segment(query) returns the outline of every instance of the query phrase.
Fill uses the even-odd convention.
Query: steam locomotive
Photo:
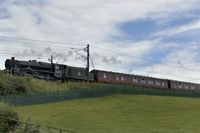
[[[6,70],[7,73],[11,73],[13,75],[28,76],[32,76],[38,78],[52,80],[58,80],[77,81],[87,81],[88,77],[87,73],[85,68],[69,66],[61,64],[48,63],[44,62],[38,62],[35,60],[24,61],[16,60],[15,59],[13,56],[11,59],[7,59],[5,62],[5,66]],[[89,81],[94,81],[94,75],[93,73],[89,73]]]
[[[12,75],[31,76],[38,78],[45,79],[55,80],[70,81],[87,81],[89,76],[89,81],[92,82],[106,83],[117,84],[127,84],[136,86],[149,87],[157,88],[161,89],[180,90],[192,90],[199,91],[200,89],[200,84],[198,84],[186,82],[177,81],[173,80],[156,78],[151,77],[143,76],[128,74],[113,72],[101,70],[94,70],[90,71],[88,76],[88,74],[86,68],[77,67],[64,65],[62,64],[58,64],[42,62],[38,62],[35,60],[24,61],[16,60],[13,56],[11,59],[7,59],[5,62],[5,71],[12,74]]]

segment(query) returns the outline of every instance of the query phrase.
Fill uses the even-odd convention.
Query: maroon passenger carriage
[[[150,77],[135,75],[120,73],[106,71],[98,70],[93,70],[92,73],[94,73],[96,82],[107,83],[124,84],[126,84],[138,86],[150,87],[161,88],[165,89],[170,87],[170,81],[163,79],[154,78]]]

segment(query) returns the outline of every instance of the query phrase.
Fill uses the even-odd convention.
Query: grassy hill
[[[20,115],[24,119],[30,116],[32,121],[39,124],[44,125],[50,125],[55,127],[66,128],[78,129],[78,133],[134,133],[132,132],[141,133],[196,133],[200,132],[200,99],[190,98],[170,97],[148,96],[120,95],[111,96],[102,98],[96,98],[76,100],[57,103],[51,104],[40,105],[21,107],[17,107],[16,110]]]

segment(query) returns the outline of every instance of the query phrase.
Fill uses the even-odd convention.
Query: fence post
[[[57,88],[57,98],[56,98],[58,102],[59,100],[59,90]]]
[[[31,106],[32,103],[32,96],[30,91],[29,100]]]
[[[71,101],[72,97],[72,92],[70,87],[69,92],[69,98]]]
[[[125,84],[123,84],[122,94],[125,94],[125,88],[126,90],[125,85]]]
[[[14,105],[16,108],[16,94],[15,92],[14,99]]]

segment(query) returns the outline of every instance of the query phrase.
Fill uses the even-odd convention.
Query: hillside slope
[[[15,108],[22,118],[27,118],[30,116],[32,121],[44,125],[50,125],[56,127],[78,129],[78,133],[134,133],[132,132],[141,133],[196,133],[200,132],[200,99],[191,98],[169,97],[149,96],[120,95],[116,95],[103,98],[96,98],[77,100],[63,102],[52,104],[40,105],[21,107]]]
[[[89,83],[81,82],[75,82],[61,83],[61,81],[51,81],[36,79],[32,77],[26,77],[14,76],[2,73],[0,73],[0,95],[17,94],[27,93],[31,92],[36,93],[52,91],[65,90],[76,88],[82,89],[81,88],[95,87],[102,86],[100,87],[106,86],[110,86],[107,84]]]

